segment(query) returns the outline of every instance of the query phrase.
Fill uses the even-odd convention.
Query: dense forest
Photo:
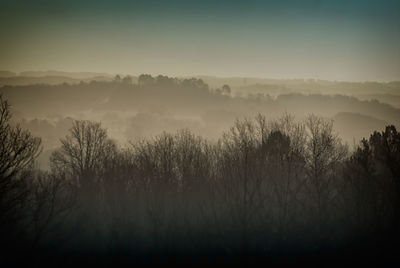
[[[352,148],[343,142],[331,119],[310,113],[297,119],[278,105],[283,102],[304,107],[309,99],[325,100],[323,112],[336,109],[346,111],[346,107],[368,110],[398,123],[399,110],[389,105],[342,96],[302,95],[284,95],[272,100],[268,98],[232,97],[228,84],[212,91],[201,79],[179,79],[141,75],[134,85],[129,77],[116,77],[111,81],[83,82],[76,85],[43,85],[36,91],[33,86],[3,87],[0,110],[0,229],[2,240],[1,254],[6,261],[17,263],[23,259],[37,262],[71,263],[83,257],[99,262],[116,260],[151,261],[173,258],[211,260],[232,260],[240,258],[260,258],[277,261],[321,260],[340,261],[347,257],[366,262],[378,262],[392,259],[400,253],[395,245],[399,237],[400,204],[400,134],[392,124],[372,132]],[[91,105],[96,110],[108,109],[125,110],[131,107],[140,110],[166,105],[177,113],[194,114],[219,105],[247,111],[247,115],[259,110],[257,116],[238,118],[216,138],[208,139],[178,125],[175,130],[133,139],[125,146],[110,137],[107,128],[95,120],[78,120],[71,118],[54,150],[49,153],[49,168],[40,170],[35,163],[43,149],[43,140],[13,120],[12,108],[5,96],[11,100],[24,97],[32,106],[24,107],[33,114],[54,109],[35,103],[36,95],[52,105],[61,99],[67,104],[59,107],[63,112]],[[234,117],[231,113],[220,121]]]

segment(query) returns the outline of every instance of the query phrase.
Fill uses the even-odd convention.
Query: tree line
[[[51,157],[51,171],[42,171],[34,168],[34,161],[41,149],[41,141],[28,132],[10,123],[11,115],[8,102],[1,97],[0,116],[0,229],[2,240],[2,254],[7,258],[16,254],[36,260],[54,260],[64,257],[88,256],[141,258],[179,256],[216,256],[226,258],[241,256],[253,256],[277,258],[290,256],[339,253],[357,255],[393,251],[393,244],[386,241],[395,241],[398,236],[400,213],[400,135],[393,125],[380,132],[376,131],[367,139],[363,139],[355,150],[350,150],[332,129],[332,121],[313,115],[298,123],[293,116],[286,114],[275,120],[267,120],[261,113],[252,119],[239,120],[216,142],[210,142],[185,129],[132,143],[125,148],[119,148],[99,122],[77,120]]]

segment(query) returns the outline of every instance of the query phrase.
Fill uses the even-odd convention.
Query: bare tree
[[[22,171],[34,161],[34,160],[41,152],[40,148],[41,140],[40,138],[33,137],[29,131],[22,130],[19,125],[13,127],[10,123],[11,115],[10,110],[10,106],[6,100],[4,100],[0,94],[0,173],[1,183],[7,184],[11,180],[16,177],[16,175]],[[6,186],[0,188],[4,190]]]
[[[308,135],[306,146],[306,166],[308,171],[306,188],[312,205],[314,203],[317,223],[317,229],[327,222],[327,216],[333,214],[328,208],[338,193],[335,184],[337,181],[340,162],[347,156],[347,147],[342,144],[340,139],[337,134],[333,131],[333,122],[314,115],[307,116],[305,124]]]
[[[19,125],[13,127],[10,123],[11,115],[10,106],[6,100],[0,94],[0,218],[1,234],[2,238],[10,237],[10,230],[16,230],[17,221],[26,203],[28,192],[27,184],[25,180],[27,174],[36,157],[38,156],[41,150],[41,139],[32,136],[30,132],[21,129]]]
[[[39,172],[30,178],[30,194],[27,215],[27,225],[26,229],[31,229],[32,233],[32,242],[33,246],[37,246],[40,242],[48,241],[48,239],[57,239],[57,243],[60,244],[62,240],[67,239],[70,234],[60,227],[71,221],[72,217],[70,217],[74,210],[76,196],[75,186],[62,175],[43,172]]]
[[[116,156],[116,146],[114,142],[108,138],[106,130],[102,128],[100,123],[80,120],[82,121],[74,121],[74,122],[69,134],[63,139],[61,139],[62,147],[53,153],[50,160],[52,165],[53,170],[66,173],[75,178],[78,186],[82,188],[95,187],[95,179],[99,179],[103,171],[108,160]]]

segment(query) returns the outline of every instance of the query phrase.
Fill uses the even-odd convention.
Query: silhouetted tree
[[[129,85],[132,84],[132,80],[133,81],[131,76],[129,75],[125,76],[122,80],[122,83],[125,84]]]
[[[189,79],[185,79],[181,81],[181,86],[188,89],[196,89],[205,90],[209,90],[209,89],[208,85],[201,79],[191,78]]]
[[[33,137],[28,131],[21,129],[19,125],[13,127],[10,123],[11,114],[9,110],[10,106],[6,100],[4,100],[0,94],[0,173],[1,183],[5,186],[0,189],[7,189],[6,185],[28,166],[29,166],[40,153],[40,149],[41,139]]]
[[[33,246],[45,245],[53,241],[59,245],[74,235],[68,228],[65,228],[73,225],[73,218],[74,210],[77,209],[76,204],[76,187],[66,178],[62,174],[58,174],[43,172],[38,172],[30,176],[29,187],[29,193],[26,217],[26,229],[30,231]]]
[[[147,74],[141,74],[138,78],[138,85],[142,86],[146,86],[153,85],[155,81],[155,80],[151,75]]]
[[[108,138],[106,130],[102,128],[100,123],[85,121],[74,121],[74,122],[69,134],[63,139],[60,140],[62,144],[61,148],[53,152],[50,159],[53,172],[64,174],[75,182],[76,186],[79,190],[81,201],[88,207],[99,207],[99,199],[102,195],[105,177],[104,176],[107,166],[111,159],[116,156],[116,146],[114,142]]]
[[[395,227],[400,221],[400,142],[400,134],[393,125],[388,125],[383,132],[379,132],[375,131],[370,137],[368,141],[364,140],[361,148],[357,149],[355,156],[362,161],[358,161],[365,171],[364,180],[370,180],[374,177],[374,186],[384,195],[384,199],[389,198],[395,219]],[[380,210],[382,212],[388,209],[386,205],[385,210],[381,205]]]
[[[377,231],[382,228],[382,224],[387,217],[388,202],[391,190],[387,186],[386,179],[381,177],[377,172],[377,163],[372,151],[368,140],[363,139],[360,144],[352,154],[346,163],[343,172],[343,181],[340,192],[343,200],[341,207],[345,215],[346,225],[357,231],[352,233],[355,239],[360,239],[360,237]]]
[[[155,78],[157,85],[167,88],[171,88],[175,86],[177,81],[176,80],[176,79],[168,77],[168,76],[159,75]]]
[[[230,89],[229,85],[224,84],[222,87],[222,93],[225,94],[229,95],[231,92],[231,87]]]
[[[21,218],[24,218],[23,209],[25,208],[29,191],[27,180],[29,176],[29,172],[35,159],[39,154],[41,150],[40,146],[41,142],[40,138],[33,137],[29,131],[23,130],[19,125],[15,126],[11,125],[10,121],[11,117],[10,106],[6,100],[0,94],[0,236],[4,239],[4,243],[15,243],[7,239],[16,239],[13,235],[14,231],[24,231],[18,228]]]
[[[372,152],[376,159],[385,164],[390,173],[400,202],[400,140],[400,134],[393,125],[391,125],[386,127],[385,131],[380,133],[375,131],[371,136],[369,140],[370,145]],[[400,203],[399,204],[399,210],[400,208]]]
[[[113,82],[117,83],[121,83],[122,81],[122,79],[120,75],[116,75],[113,79]]]
[[[336,182],[338,177],[341,162],[347,155],[347,147],[342,144],[340,139],[337,134],[333,131],[333,122],[325,120],[314,115],[310,115],[306,120],[305,124],[308,135],[306,146],[307,178],[306,188],[310,199],[315,207],[315,214],[317,222],[317,230],[320,230],[328,221],[328,216],[333,214],[328,210],[333,208],[330,206],[338,194]]]

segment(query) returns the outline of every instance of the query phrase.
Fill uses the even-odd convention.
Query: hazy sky
[[[137,74],[144,73],[175,75],[192,75],[201,74],[223,76],[249,76],[271,78],[314,78],[334,80],[400,80],[400,0],[355,0],[330,0],[228,1],[150,0],[140,1],[70,0],[66,1],[24,0],[0,0],[0,69],[16,71],[34,70],[90,71]]]

